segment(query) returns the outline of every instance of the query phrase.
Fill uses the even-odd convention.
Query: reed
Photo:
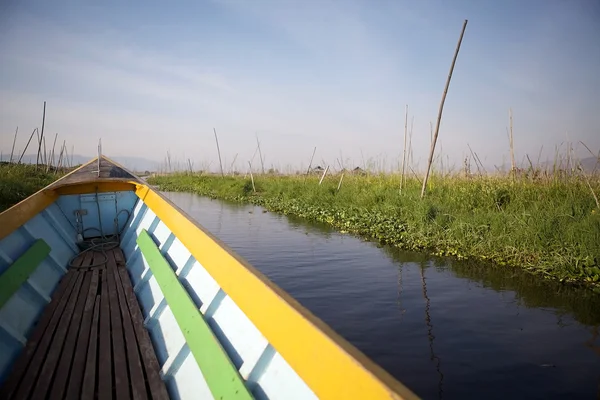
[[[45,169],[37,168],[35,164],[20,164],[0,163],[0,212],[8,208],[17,203],[53,182],[57,178],[52,171],[46,172]],[[60,174],[66,173],[61,169]]]
[[[193,175],[177,174],[149,179],[150,183],[158,185],[163,191],[184,191],[217,198],[261,205],[272,211],[326,223],[341,231],[353,233],[403,248],[463,259],[487,260],[502,266],[525,269],[545,277],[565,282],[586,283],[597,288],[600,281],[600,213],[595,198],[600,189],[600,176],[584,174],[549,174],[539,169],[515,174],[465,176],[459,173],[442,175],[434,170],[431,174],[428,195],[420,202],[421,182],[418,176],[406,175],[402,194],[397,192],[402,176],[398,174],[344,174],[344,190],[338,190],[342,177],[331,173],[319,184],[320,176],[304,175],[281,176],[267,175],[253,178],[253,182],[237,177],[218,179],[216,175]]]

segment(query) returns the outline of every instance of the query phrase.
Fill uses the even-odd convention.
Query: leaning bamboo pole
[[[29,139],[21,155],[19,158],[18,163],[20,164],[29,145],[34,135],[38,130],[39,129],[35,128],[34,129],[31,134]]]
[[[217,146],[219,160],[220,166],[221,176],[224,177],[223,167],[222,163],[221,156],[218,139],[217,135],[216,128],[213,128],[214,133],[216,142],[216,148]]]
[[[445,101],[449,87],[452,75],[461,45],[464,34],[468,21],[469,20],[465,20],[464,22],[454,55],[443,93],[439,108],[435,132],[433,138],[429,156],[428,160],[428,164],[425,176],[423,182],[421,193],[421,199],[424,197],[426,190],[430,172],[431,166],[433,159],[435,150],[435,146],[438,138],[442,115]]]
[[[43,110],[43,118],[42,122],[41,135],[39,139],[38,140],[38,150],[36,162],[36,170],[38,166],[40,159],[40,154],[42,146],[42,142],[44,130],[45,121],[46,107],[46,101],[44,101]]]
[[[13,141],[11,152],[10,156],[9,163],[12,163],[14,150],[17,137],[18,131],[18,127],[17,125]]]

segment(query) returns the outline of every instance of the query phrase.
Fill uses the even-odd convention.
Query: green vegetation
[[[0,163],[0,212],[8,208],[26,198],[59,178],[63,173],[57,174],[51,170],[46,173],[46,166],[40,167],[36,170],[36,166],[28,164],[18,164]]]
[[[339,177],[327,177],[320,186],[317,177],[258,175],[254,177],[256,190],[249,179],[203,175],[176,174],[151,178],[149,182],[164,191],[183,191],[225,200],[257,204],[271,211],[326,223],[340,231],[353,233],[402,248],[463,259],[490,261],[497,265],[522,268],[545,277],[567,282],[587,283],[600,288],[600,214],[590,188],[597,194],[600,190],[600,183],[596,178],[590,182],[578,175],[556,175],[552,177],[528,176],[515,178],[507,177],[478,177],[474,178],[433,176],[430,180],[428,195],[420,201],[420,182],[416,179],[407,179],[400,194],[400,177],[395,175],[346,176],[338,193]]]

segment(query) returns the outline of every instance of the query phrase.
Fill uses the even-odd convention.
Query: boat
[[[0,214],[0,399],[9,399],[413,399],[415,394],[382,369],[151,186],[130,171],[99,153],[95,158]]]

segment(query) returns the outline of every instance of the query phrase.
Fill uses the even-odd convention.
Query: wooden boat
[[[147,399],[388,399],[415,398],[414,394],[332,330],[141,179],[104,156],[100,156],[0,214],[0,399]]]

